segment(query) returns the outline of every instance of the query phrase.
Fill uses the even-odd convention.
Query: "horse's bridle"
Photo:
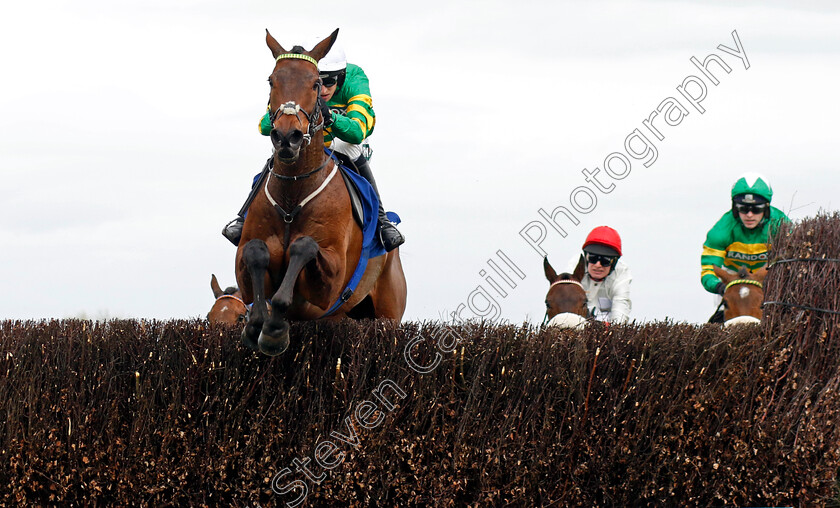
[[[315,90],[317,99],[312,111],[309,113],[294,101],[287,101],[280,105],[277,109],[270,113],[269,118],[273,131],[274,129],[274,124],[278,117],[282,115],[286,115],[295,116],[302,127],[302,121],[299,114],[303,114],[307,119],[309,123],[307,133],[303,135],[306,147],[310,143],[313,135],[323,128],[325,120],[321,117],[320,98],[321,83],[319,78]],[[317,67],[317,62],[312,57],[298,53],[285,53],[277,56],[276,61],[283,59],[300,59],[311,63]],[[304,178],[309,175],[304,176],[302,175],[297,178]],[[272,175],[279,176],[276,174],[272,171]]]
[[[216,301],[227,298],[233,299],[243,304],[244,305],[246,305],[242,299],[234,295],[230,294],[224,294],[215,299],[217,300]]]
[[[272,131],[274,128],[274,123],[280,115],[286,115],[295,116],[302,127],[301,113],[305,116],[309,122],[308,132],[302,136],[307,147],[311,141],[313,135],[323,127],[324,123],[320,113],[320,81],[316,89],[317,98],[316,103],[311,113],[308,113],[300,107],[300,105],[293,101],[288,101],[284,103],[271,113],[269,118],[272,126]]]
[[[575,280],[567,279],[563,279],[565,280],[559,280],[554,282],[550,285],[549,289],[554,286],[558,284],[568,283],[575,284],[583,289],[584,289],[581,283]]]
[[[274,123],[280,115],[286,115],[295,116],[302,127],[302,121],[299,114],[304,114],[309,123],[308,132],[304,135],[305,147],[309,145],[313,135],[323,128],[324,124],[320,106],[322,99],[320,95],[321,84],[320,77],[315,87],[316,97],[316,103],[312,110],[309,114],[294,101],[288,101],[284,103],[269,115],[270,122],[274,131]],[[268,188],[268,180],[263,189],[268,200],[285,222],[285,228],[283,240],[283,246],[287,249],[290,238],[290,226],[296,216],[307,203],[313,199],[330,183],[338,168],[337,163],[331,172],[316,190],[311,193],[289,212],[282,208],[270,194]],[[324,169],[333,157],[331,152],[324,162],[315,169],[306,173],[298,175],[284,175],[274,172],[273,168],[269,168],[270,174],[279,179],[289,181],[295,181],[307,178]],[[297,59],[304,60],[315,65],[317,70],[317,61],[312,57],[298,53],[284,53],[275,58],[277,62],[282,59]]]
[[[737,279],[732,281],[725,286],[725,290],[728,290],[731,286],[739,284],[746,284],[755,285],[759,287],[759,289],[763,289],[763,285],[760,281],[744,279]]]
[[[580,287],[585,293],[585,289],[582,284],[578,281],[570,279],[563,279],[561,280],[557,280],[550,284],[549,290],[556,285],[561,284],[574,284]],[[546,312],[542,324],[545,325],[549,321],[548,316],[548,302],[546,299]]]
[[[227,298],[236,300],[242,304],[246,309],[246,314],[240,314],[236,317],[238,322],[242,322],[246,321],[247,315],[249,311],[249,306],[240,298],[234,295],[230,294],[224,294],[215,299],[218,301]]]
[[[737,279],[728,283],[725,287],[724,292],[734,285],[743,284],[755,285],[756,286],[763,291],[763,285],[760,281],[744,279]],[[721,294],[721,301],[715,312],[716,314],[720,309],[722,307],[729,308],[725,297]]]

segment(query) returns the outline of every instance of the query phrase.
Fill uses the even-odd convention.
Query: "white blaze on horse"
[[[562,273],[558,275],[545,256],[544,261],[545,275],[550,284],[545,300],[547,326],[554,326],[562,328],[582,328],[587,321],[588,314],[586,293],[581,284],[585,268],[582,262],[578,264],[573,273]]]
[[[736,273],[715,265],[714,270],[716,274],[726,286],[723,296],[724,316],[724,326],[739,324],[759,323],[763,315],[762,306],[764,298],[763,282],[767,273],[766,266],[753,271],[743,267]]]

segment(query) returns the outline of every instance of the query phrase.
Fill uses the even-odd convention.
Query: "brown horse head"
[[[714,273],[727,285],[723,296],[724,310],[724,317],[725,321],[741,316],[751,316],[760,320],[762,316],[762,305],[764,297],[763,282],[766,275],[766,267],[761,267],[753,272],[742,266],[736,274],[718,266],[714,266]]]
[[[235,286],[222,290],[217,280],[216,276],[212,273],[211,280],[211,288],[216,299],[212,307],[207,316],[209,323],[218,323],[232,325],[244,322],[247,314],[247,308],[241,297],[240,291]]]
[[[545,301],[547,312],[547,319],[550,320],[560,313],[572,313],[587,318],[587,299],[585,291],[580,283],[584,274],[584,265],[581,258],[573,273],[562,273],[558,275],[552,267],[546,256],[544,262],[544,269],[547,280],[551,283]]]
[[[307,51],[300,46],[295,46],[287,52],[266,29],[266,42],[276,60],[274,70],[268,79],[271,88],[269,103],[270,118],[272,126],[270,137],[278,160],[284,163],[294,163],[300,155],[301,148],[311,142],[322,143],[323,139],[320,132],[322,124],[318,100],[321,84],[317,64],[328,52],[338,35],[338,28],[331,35]]]

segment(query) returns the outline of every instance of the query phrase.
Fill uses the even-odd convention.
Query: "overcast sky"
[[[769,176],[775,191],[773,203],[796,220],[838,207],[837,119],[840,114],[840,11],[833,2],[634,2],[486,1],[370,2],[367,8],[350,8],[348,2],[204,1],[66,1],[15,2],[0,9],[0,167],[2,171],[0,243],[0,318],[103,317],[182,318],[204,316],[211,305],[210,274],[215,273],[223,286],[234,284],[234,248],[220,234],[221,226],[235,215],[271,149],[256,127],[266,102],[273,59],[264,41],[266,28],[287,47],[340,28],[339,40],[351,61],[362,66],[370,78],[377,120],[372,165],[387,208],[399,212],[407,242],[401,250],[409,290],[406,320],[441,319],[465,303],[465,319],[488,307],[475,290],[493,297],[502,320],[541,322],[546,287],[539,248],[559,270],[578,252],[588,231],[603,223],[619,230],[632,277],[633,318],[704,322],[713,311],[712,297],[699,284],[699,256],[706,232],[729,207],[729,187],[742,172],[757,171]],[[661,141],[643,123],[668,97],[680,101],[687,112],[673,127],[658,119]],[[656,147],[657,159],[648,165],[629,156],[625,140],[637,128]],[[521,272],[513,289],[487,265],[500,249]],[[698,111],[677,89],[689,75],[704,81],[707,91]],[[577,196],[576,225],[559,215],[565,239],[540,214],[564,206],[574,211],[569,196]],[[709,65],[720,84],[713,86],[689,59],[720,56],[732,72]],[[617,151],[632,163],[625,174],[614,157],[613,178],[604,171],[604,160]],[[536,249],[519,234],[530,225],[532,238],[540,232],[539,221],[547,232]],[[732,32],[736,30],[749,64],[717,47],[737,48]],[[599,184],[612,190],[602,193],[581,171],[598,169]],[[699,94],[699,85],[687,85],[687,94]]]

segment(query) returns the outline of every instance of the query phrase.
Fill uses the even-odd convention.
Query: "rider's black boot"
[[[222,230],[222,235],[230,241],[233,245],[238,246],[241,238],[244,223],[244,219],[242,216],[238,216],[228,223]]]
[[[371,184],[379,199],[378,221],[379,225],[380,238],[385,249],[389,252],[397,248],[405,242],[405,238],[392,222],[388,219],[382,204],[381,194],[379,192],[369,164],[366,158],[363,156],[357,159],[354,163],[360,175],[366,179]]]
[[[272,158],[269,158],[266,163],[260,175],[254,182],[250,193],[239,213],[237,217],[228,223],[222,230],[222,235],[230,241],[233,245],[238,246],[240,241],[244,224],[244,218],[247,211],[266,178],[271,166]]]

